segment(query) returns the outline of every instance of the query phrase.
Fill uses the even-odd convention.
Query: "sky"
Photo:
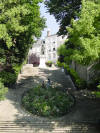
[[[55,19],[53,15],[51,15],[48,13],[46,8],[42,2],[40,5],[40,8],[41,16],[43,16],[47,19],[46,23],[47,29],[46,27],[42,33],[41,39],[45,38],[47,34],[47,33],[48,28],[51,32],[51,34],[56,34],[58,32],[59,28],[59,26]]]

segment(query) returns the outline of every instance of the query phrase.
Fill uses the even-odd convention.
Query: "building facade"
[[[47,31],[47,37],[44,38],[46,39],[38,40],[37,41],[33,46],[31,50],[30,48],[29,55],[29,56],[33,53],[34,55],[35,53],[37,57],[40,57],[40,62],[42,57],[43,58],[45,59],[45,62],[50,61],[54,62],[52,63],[56,63],[56,62],[58,58],[57,51],[58,47],[64,43],[67,38],[67,36],[57,36],[56,34],[52,35],[50,35],[50,31]]]

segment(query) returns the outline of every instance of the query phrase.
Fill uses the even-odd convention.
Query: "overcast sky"
[[[41,5],[40,3],[40,8],[41,16],[43,16],[47,19],[46,23],[47,29],[46,27],[42,33],[42,37],[40,38],[42,38],[46,37],[47,33],[47,30],[50,29],[52,35],[53,34],[57,33],[58,29],[59,31],[59,26],[56,21],[53,15],[49,15],[51,14],[47,13],[47,9],[45,7],[43,3]]]

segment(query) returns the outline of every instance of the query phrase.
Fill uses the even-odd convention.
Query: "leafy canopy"
[[[18,62],[21,62],[24,57],[25,57],[27,52],[28,52],[29,47],[30,47],[33,40],[33,37],[40,37],[41,33],[41,31],[44,27],[45,22],[43,18],[40,17],[39,7],[38,3],[43,1],[39,0],[5,0],[1,0],[0,5],[0,52],[1,56],[0,62],[4,61],[4,58],[7,64],[7,58],[9,58],[9,63],[13,62],[10,60],[13,60],[17,57]],[[12,55],[13,57],[14,59],[12,59]]]
[[[64,56],[64,61],[68,63],[69,63],[73,60],[81,64],[86,65],[87,65],[94,62],[95,61],[100,60],[100,4],[96,1],[97,2],[91,1],[87,1],[83,0],[82,3],[82,7],[79,19],[77,21],[73,20],[72,21],[72,27],[68,27],[67,29],[68,31],[69,37],[65,44],[58,49],[58,52],[59,54]]]
[[[66,27],[70,25],[71,21],[72,18],[76,19],[78,16],[78,14],[80,10],[81,1],[83,0],[45,0],[45,4],[47,8],[50,13],[50,14],[54,15],[55,19],[56,17],[57,22],[61,23],[60,24],[60,28],[58,33],[59,35],[66,34],[67,32]]]
[[[5,69],[11,69],[8,71],[15,72],[15,68],[17,65],[17,67],[21,65],[23,63],[27,56],[29,48],[30,48],[34,41],[35,36],[36,37],[40,37],[42,29],[45,27],[45,19],[40,17],[40,10],[39,3],[43,1],[41,0],[0,0],[0,63],[2,63],[5,67]]]

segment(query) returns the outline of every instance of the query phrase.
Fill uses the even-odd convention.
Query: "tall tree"
[[[69,36],[69,37],[65,44],[58,49],[58,52],[59,54],[64,56],[64,61],[68,63],[69,63],[73,60],[81,64],[86,65],[90,64],[96,61],[100,61],[100,5],[99,1],[95,0],[92,1],[88,0],[89,1],[82,0],[82,8],[79,19],[77,21],[73,20],[72,21],[72,27],[67,28]]]
[[[44,18],[41,18],[39,8],[40,10],[39,3],[40,2],[42,2],[42,0],[1,0],[0,3],[0,62],[6,66],[8,66],[5,68],[8,69],[10,65],[10,71],[16,71],[14,70],[16,65],[18,66],[18,65],[22,64],[22,63],[26,57],[29,49],[31,46],[33,42],[35,37],[40,37],[42,29],[43,29],[45,25],[45,21]]]
[[[56,17],[57,22],[61,23],[60,24],[60,28],[58,33],[59,35],[66,34],[67,32],[66,27],[70,25],[71,21],[72,18],[76,19],[78,16],[78,14],[80,10],[81,6],[81,1],[83,0],[45,0],[45,4],[47,8],[50,13],[50,14],[54,15],[55,19]]]

